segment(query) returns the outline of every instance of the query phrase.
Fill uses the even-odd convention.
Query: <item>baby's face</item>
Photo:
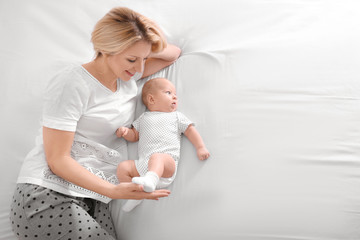
[[[178,104],[175,86],[168,80],[164,79],[163,79],[156,90],[155,91],[153,95],[154,99],[154,103],[152,107],[153,111],[168,112],[172,112],[177,110],[177,104]]]

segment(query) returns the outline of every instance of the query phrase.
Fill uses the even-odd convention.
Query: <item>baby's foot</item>
[[[152,192],[154,191],[159,180],[159,176],[154,172],[150,172],[152,171],[148,172],[147,172],[145,176],[141,177],[136,177],[132,178],[132,182],[141,185],[143,185],[145,193],[146,192]]]

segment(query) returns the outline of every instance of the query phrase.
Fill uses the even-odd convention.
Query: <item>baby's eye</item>
[[[131,63],[133,63],[137,60],[130,59],[127,60]]]
[[[164,92],[169,95],[172,93],[169,91]]]

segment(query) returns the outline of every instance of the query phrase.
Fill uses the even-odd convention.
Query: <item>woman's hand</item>
[[[110,198],[115,199],[148,199],[157,200],[160,198],[164,197],[168,197],[170,193],[170,191],[165,189],[156,190],[156,191],[149,193],[143,191],[143,187],[144,186],[133,183],[128,182],[124,182],[114,186],[109,194],[107,194]]]
[[[145,65],[144,71],[142,77],[146,77],[151,75],[168,66],[174,63],[179,57],[181,53],[181,49],[180,48],[176,46],[171,44],[167,44],[167,47],[162,51],[158,53],[150,53],[146,62]]]
[[[181,49],[178,47],[172,44],[167,44],[167,47],[162,51],[157,53],[153,52],[152,51],[148,57],[149,60],[151,58],[156,59],[160,59],[172,63],[177,60],[181,53]]]

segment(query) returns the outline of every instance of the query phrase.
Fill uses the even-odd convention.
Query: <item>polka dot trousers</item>
[[[67,196],[46,188],[30,184],[18,184],[12,201],[10,219],[14,233],[20,239],[53,240],[67,240],[90,239],[115,240],[116,236],[109,210],[108,204],[103,203],[92,199]]]

